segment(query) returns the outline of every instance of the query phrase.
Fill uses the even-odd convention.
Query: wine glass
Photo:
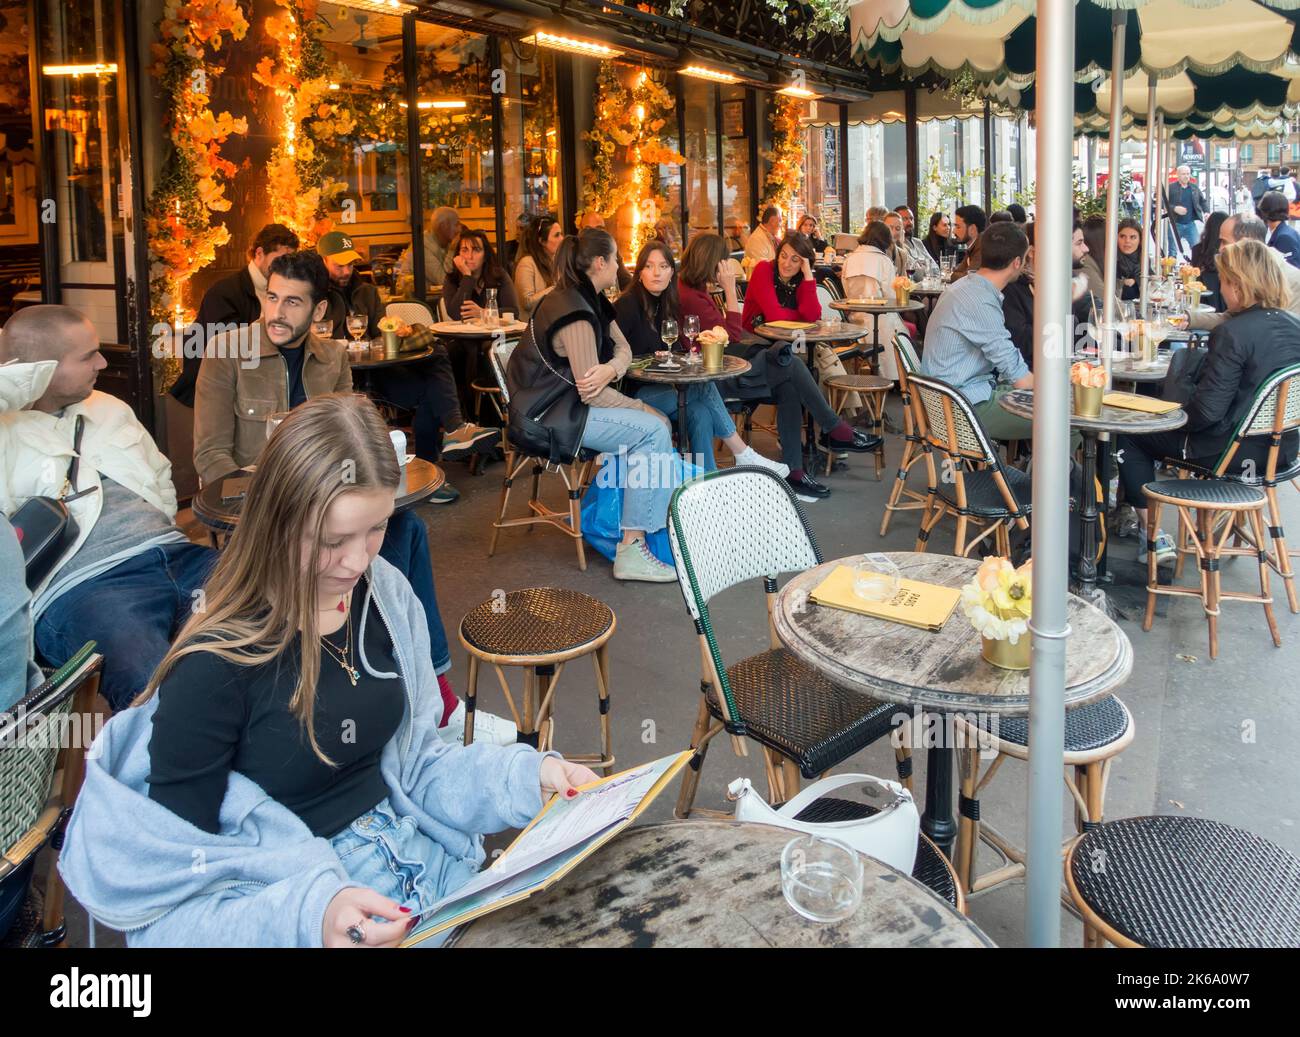
[[[349,333],[358,345],[365,334],[368,324],[368,318],[363,314],[353,313],[349,312],[346,318],[346,327]]]
[[[313,321],[312,328],[312,332],[317,338],[324,339],[332,338],[333,334],[333,323],[329,320]]]
[[[679,333],[678,325],[676,321],[672,319],[665,319],[661,325],[661,329],[660,336],[666,347],[671,351],[678,339]]]
[[[700,332],[700,320],[697,314],[688,314],[683,317],[682,328],[682,333],[688,342],[688,349],[687,362],[694,364],[702,363],[702,359],[695,341]]]

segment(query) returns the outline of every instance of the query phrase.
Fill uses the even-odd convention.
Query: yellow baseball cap
[[[352,239],[341,231],[333,231],[325,234],[318,241],[317,252],[324,258],[339,264],[344,264],[363,259],[355,249]]]

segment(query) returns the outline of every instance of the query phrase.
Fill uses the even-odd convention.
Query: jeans
[[[1180,239],[1186,242],[1189,251],[1200,242],[1200,229],[1197,223],[1193,221],[1185,222],[1176,222],[1170,221],[1168,225],[1169,250],[1171,254],[1177,254],[1180,250],[1176,239]]]
[[[623,451],[627,456],[627,476],[623,494],[622,529],[651,533],[665,528],[669,502],[675,486],[672,442],[667,422],[654,415],[632,408],[607,408],[591,407],[580,446],[599,452],[617,454]]]
[[[104,657],[100,691],[115,711],[126,707],[143,690],[196,601],[195,592],[201,588],[217,558],[216,550],[189,543],[173,543],[149,548],[93,578],[75,586],[53,600],[38,619],[35,630],[37,648],[48,664],[59,667],[89,640],[98,642],[97,651]]]
[[[687,428],[693,457],[707,472],[717,469],[713,449],[713,438],[724,438],[735,433],[735,425],[714,383],[697,383],[689,386],[687,392]],[[671,420],[677,419],[678,393],[674,387],[666,385],[650,385],[642,388],[636,394],[639,400],[661,412]]]
[[[391,515],[379,555],[399,570],[407,579],[424,610],[429,632],[432,660],[435,673],[440,674],[451,668],[448,644],[437,603],[427,531],[421,519],[411,510]]]
[[[449,357],[441,344],[436,344],[434,355],[426,360],[393,369],[380,369],[372,373],[372,386],[377,397],[395,406],[413,411],[414,453],[423,460],[436,462],[440,456],[444,430],[453,430],[463,424],[461,404]]]
[[[417,829],[414,819],[398,815],[386,797],[330,840],[350,879],[410,909],[412,915],[419,915],[452,890],[440,888],[444,877],[431,871],[428,862],[438,860],[450,862],[442,848]],[[417,946],[432,947],[444,941],[450,931],[423,942]]]

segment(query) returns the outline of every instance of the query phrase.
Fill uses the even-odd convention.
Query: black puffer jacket
[[[1201,368],[1194,393],[1186,407],[1188,444],[1185,456],[1206,457],[1222,451],[1249,408],[1260,385],[1276,370],[1300,363],[1300,318],[1287,311],[1256,306],[1231,316],[1215,329],[1210,338],[1208,355]],[[1296,457],[1297,433],[1292,432],[1283,437],[1281,465]]]

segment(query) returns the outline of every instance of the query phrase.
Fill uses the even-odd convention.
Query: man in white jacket
[[[32,496],[73,497],[67,505],[78,526],[78,538],[40,585],[33,589],[36,646],[46,662],[58,666],[89,640],[95,640],[105,660],[100,690],[114,709],[125,707],[141,690],[191,609],[203,607],[201,587],[216,557],[215,550],[190,543],[174,522],[177,504],[170,463],[125,403],[93,388],[99,372],[106,366],[93,325],[70,307],[44,305],[25,308],[9,319],[0,335],[0,511],[10,516]],[[77,485],[63,492],[79,417],[83,424]]]

